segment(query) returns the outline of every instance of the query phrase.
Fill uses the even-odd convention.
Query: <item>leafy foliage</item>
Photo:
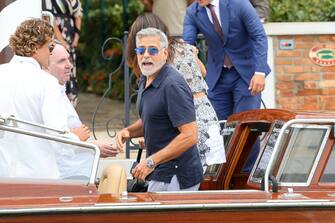
[[[270,22],[303,22],[324,21],[335,21],[335,0],[269,0],[270,4]]]
[[[137,0],[128,0],[128,5],[127,10],[128,18],[125,25],[124,22],[124,18],[122,2],[121,0],[90,0],[84,1],[82,0],[84,10],[88,8],[87,13],[84,13],[82,24],[82,33],[79,45],[77,49],[77,65],[78,69],[77,73],[79,85],[79,89],[82,91],[91,91],[101,95],[108,86],[108,80],[109,74],[119,66],[122,58],[122,43],[114,40],[107,43],[104,49],[101,48],[106,39],[110,37],[116,37],[123,40],[123,36],[124,30],[128,30],[128,28],[138,15],[143,12],[143,5]],[[112,76],[112,89],[111,96],[121,98],[123,97],[123,74],[122,69]],[[108,60],[104,59],[102,54],[110,58]]]
[[[104,42],[108,37],[117,37],[122,39],[124,30],[128,30],[128,28],[138,15],[144,11],[143,5],[137,0],[81,0],[86,13],[84,14],[82,28],[82,34],[77,51],[77,60],[79,87],[81,91],[92,91],[98,94],[102,94],[107,87],[109,74],[118,66],[121,61],[122,51],[122,44],[112,40],[103,51],[104,55],[112,56],[110,60],[103,59],[101,49]],[[335,0],[269,0],[270,4],[270,22],[300,22],[323,21],[335,21]],[[124,90],[123,74],[122,69],[112,76],[112,81],[113,85],[111,95],[113,97],[122,98]],[[128,2],[126,24],[124,22],[123,7],[121,2]]]

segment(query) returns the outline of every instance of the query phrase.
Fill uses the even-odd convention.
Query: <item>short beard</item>
[[[142,69],[141,65],[140,67],[142,75],[146,76],[146,77],[150,76],[154,74],[162,68],[164,64],[162,60],[161,62],[157,63],[153,68],[154,69],[148,70]]]

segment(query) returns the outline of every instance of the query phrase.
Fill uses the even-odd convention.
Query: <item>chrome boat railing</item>
[[[18,119],[11,115],[9,116],[0,116],[0,130],[12,132],[30,136],[54,141],[77,146],[92,150],[94,151],[94,157],[90,176],[89,180],[89,184],[94,184],[95,182],[99,162],[100,152],[98,146],[90,143],[80,141],[76,139],[70,138],[68,131],[52,128],[46,126],[41,124],[30,122]],[[47,130],[51,132],[55,132],[55,134],[39,132],[23,129],[19,127],[15,126],[15,123],[20,123],[36,127]],[[10,123],[14,123],[14,126],[11,126]]]

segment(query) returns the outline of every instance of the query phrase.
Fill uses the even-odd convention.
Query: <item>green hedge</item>
[[[270,0],[270,15],[269,22],[302,22],[323,21],[335,21],[335,0]]]

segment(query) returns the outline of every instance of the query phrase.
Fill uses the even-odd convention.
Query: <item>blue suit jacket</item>
[[[200,6],[197,1],[190,5],[187,9],[184,21],[183,40],[190,44],[195,44],[198,33],[203,33],[207,41],[208,46],[207,75],[206,80],[210,90],[214,88],[220,76],[225,53],[227,53],[242,79],[249,85],[251,79],[255,71],[265,73],[266,75],[270,73],[270,69],[267,63],[267,38],[265,32],[258,16],[255,10],[248,0],[220,0],[220,14],[221,24],[224,35],[224,42],[214,30],[214,26],[209,19],[205,7]]]

